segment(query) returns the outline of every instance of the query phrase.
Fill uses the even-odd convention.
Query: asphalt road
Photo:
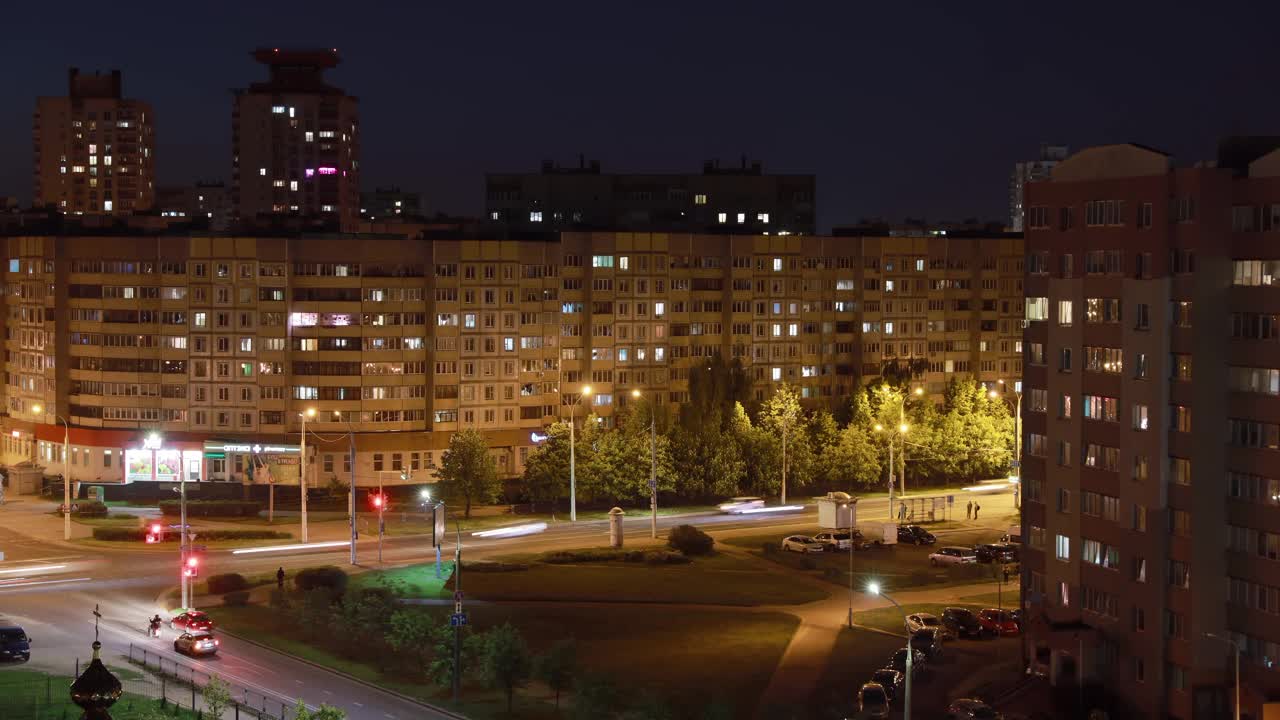
[[[264,648],[223,635],[217,658],[194,660],[172,652],[173,631],[166,629],[159,640],[145,636],[145,619],[166,609],[156,603],[163,590],[175,584],[176,554],[151,550],[76,548],[34,540],[10,530],[0,520],[0,549],[6,556],[0,563],[0,614],[21,623],[34,639],[32,667],[70,674],[78,657],[83,663],[90,654],[95,606],[101,607],[100,633],[106,659],[121,665],[131,646],[159,655],[220,676],[266,701],[268,709],[294,705],[299,697],[312,706],[324,703],[342,707],[353,720],[438,719],[450,716]],[[607,520],[573,523],[559,522],[538,534],[500,539],[463,533],[463,559],[484,559],[496,556],[605,544],[608,538]],[[226,550],[208,551],[203,574],[234,572],[254,573],[322,564],[347,565],[349,558],[347,547],[246,554]],[[723,534],[815,532],[818,519],[815,507],[792,513],[733,516],[717,514],[658,518],[659,535],[676,524],[691,523]],[[383,545],[383,562],[391,566],[435,559],[428,537],[387,537]],[[858,504],[859,524],[887,521],[889,508],[886,499],[865,499]],[[649,539],[649,517],[635,514],[624,521],[625,540],[631,544]],[[362,535],[358,548],[361,565],[375,565],[376,541]],[[983,497],[994,512],[1012,504],[1008,495]],[[455,544],[448,542],[443,547],[445,558],[452,558]]]

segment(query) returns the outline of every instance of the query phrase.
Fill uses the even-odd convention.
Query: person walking
[[[966,508],[966,519],[971,519],[973,512],[973,508],[974,504],[972,501],[968,501]]]
[[[285,581],[285,572],[282,567],[279,567],[276,574],[277,584],[279,589],[283,590]]]
[[[905,502],[901,503],[898,515],[899,519],[899,522],[901,522],[905,519],[907,510]]]
[[[978,515],[980,508],[980,504],[975,503],[973,510],[973,515],[972,519],[974,520],[978,519]]]

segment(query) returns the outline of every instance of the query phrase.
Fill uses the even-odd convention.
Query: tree
[[[217,674],[212,674],[201,692],[204,700],[205,714],[214,720],[221,720],[223,713],[232,703],[232,698],[229,684],[220,678]]]
[[[560,707],[560,700],[562,691],[570,688],[577,670],[576,643],[572,638],[563,638],[551,646],[547,651],[536,658],[533,667],[534,676],[554,692],[557,712]]]
[[[619,702],[619,693],[616,687],[606,678],[599,676],[590,676],[583,679],[578,685],[578,690],[573,699],[572,716],[575,720],[597,720],[610,717]]]
[[[514,689],[527,681],[531,673],[531,660],[528,648],[518,630],[508,622],[502,625],[494,627],[482,635],[477,643],[480,674],[486,683],[505,692],[507,701],[507,714],[512,712]]]
[[[852,424],[838,432],[838,441],[834,447],[823,456],[826,460],[829,480],[832,487],[873,487],[878,485],[882,476],[881,449],[869,436],[864,428]]]
[[[345,720],[346,716],[345,711],[339,708],[322,703],[314,712],[308,710],[303,700],[299,699],[294,712],[294,720]]]
[[[478,430],[468,429],[456,433],[451,437],[448,448],[443,455],[439,476],[439,481],[447,495],[464,500],[464,517],[469,518],[472,502],[491,502],[497,495],[500,487],[495,464],[483,435]]]
[[[392,613],[384,636],[387,643],[399,653],[406,654],[415,660],[418,668],[425,673],[429,674],[436,649],[434,645],[437,627],[440,623],[429,614],[417,610],[403,609]]]
[[[799,402],[799,393],[790,384],[782,383],[760,409],[760,426],[774,436],[780,438],[781,448],[781,502],[786,503],[787,475],[790,464],[796,464],[801,471],[800,480],[796,485],[802,485],[807,471],[803,464],[807,459],[807,444],[802,433],[796,431],[803,422],[803,411]]]
[[[522,477],[522,484],[524,492],[534,507],[541,502],[547,502],[552,506],[553,512],[558,501],[564,496],[569,476],[569,428],[566,422],[557,422],[547,429],[547,438],[538,449],[529,456]]]

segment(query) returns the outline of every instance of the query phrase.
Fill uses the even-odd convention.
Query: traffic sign
[[[656,489],[657,485],[656,480],[652,479],[651,479],[648,484],[650,490],[652,491]]]
[[[451,627],[459,627],[467,625],[467,615],[464,613],[453,613],[450,618],[450,623]]]
[[[949,506],[954,505],[954,495],[948,495],[947,498],[947,502]]]

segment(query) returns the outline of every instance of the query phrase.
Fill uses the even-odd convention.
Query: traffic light
[[[186,577],[193,578],[199,576],[199,557],[192,555],[187,558],[184,570],[184,574]]]
[[[163,541],[163,526],[158,523],[154,523],[149,526],[145,541],[148,544],[158,543]]]
[[[384,509],[386,504],[386,499],[384,494],[379,493],[370,495],[370,501],[374,509],[380,511]]]

